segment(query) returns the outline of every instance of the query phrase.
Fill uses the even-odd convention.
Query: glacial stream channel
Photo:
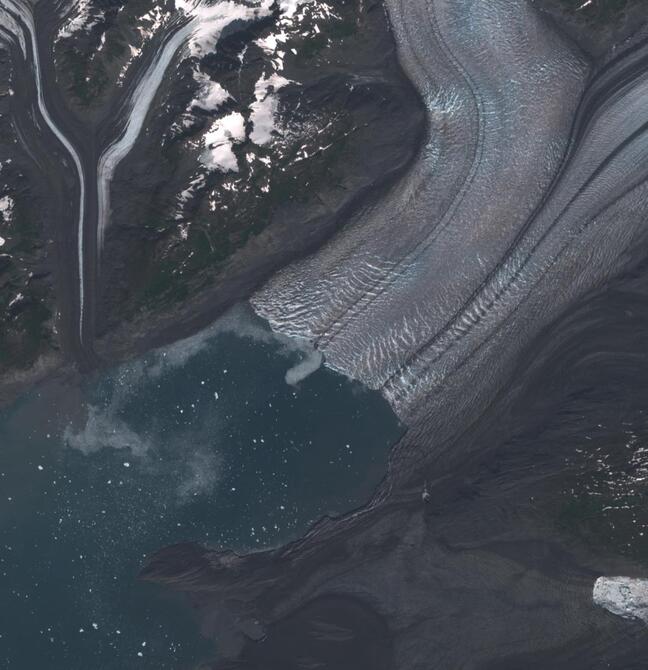
[[[197,336],[80,382],[52,381],[34,390],[0,412],[0,601],[0,668],[47,668],[51,670],[188,669],[214,651],[197,633],[191,611],[157,589],[135,579],[147,554],[173,542],[195,541],[242,550],[272,546],[297,537],[323,514],[344,512],[366,501],[385,471],[388,450],[403,430],[381,396],[321,367],[294,386],[286,382],[286,371],[293,369],[291,380],[317,366],[318,357],[287,340],[277,340],[259,321],[240,308]]]

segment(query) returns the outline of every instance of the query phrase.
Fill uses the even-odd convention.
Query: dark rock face
[[[387,479],[367,507],[339,520],[323,520],[304,539],[287,547],[246,556],[189,545],[167,548],[151,559],[141,576],[187,594],[202,616],[205,633],[218,639],[230,659],[213,662],[213,668],[403,668],[540,668],[645,667],[648,657],[644,630],[591,607],[592,580],[601,572],[639,572],[634,555],[596,552],[558,532],[547,509],[562,492],[564,457],[550,433],[540,445],[517,430],[516,407],[528,407],[534,360],[575,379],[592,361],[599,369],[603,347],[566,361],[538,345],[538,329],[555,330],[569,353],[585,335],[580,329],[572,340],[564,314],[612,275],[633,268],[632,248],[640,248],[645,220],[645,43],[597,72],[526,3],[501,0],[489,2],[389,2],[404,57],[429,109],[424,150],[416,152],[424,125],[420,102],[399,71],[380,5],[338,1],[335,16],[283,15],[274,10],[261,19],[232,22],[217,46],[218,58],[196,52],[180,61],[161,82],[133,149],[119,162],[110,181],[110,224],[100,241],[93,209],[80,228],[95,235],[86,258],[88,319],[78,342],[63,336],[67,354],[96,349],[106,357],[126,355],[194,328],[254,289],[280,266],[319,247],[355,211],[349,235],[303,263],[304,275],[289,270],[263,293],[268,313],[289,332],[313,335],[337,367],[388,391],[409,421],[409,433],[395,448]],[[92,28],[60,34],[54,51],[64,88],[50,96],[95,183],[102,150],[121,129],[119,89],[136,94],[138,77],[165,45],[155,37],[157,20],[169,40],[180,29],[168,4],[145,3],[101,3],[89,2]],[[56,227],[59,285],[74,283],[75,227],[61,195],[59,214],[36,228]],[[409,166],[417,158],[405,183],[385,189],[388,217],[364,196]],[[79,300],[62,301],[63,333],[72,331]],[[49,45],[59,21],[42,9],[36,18]],[[585,383],[559,398],[581,416]],[[153,51],[120,80],[121,72],[148,39]],[[18,324],[31,303],[23,299],[5,306]],[[146,31],[132,31],[120,16],[146,20]],[[316,274],[329,293],[308,292]],[[88,70],[83,58],[107,45]],[[366,252],[364,271],[357,274],[358,248]],[[543,408],[547,417],[560,414],[562,403]],[[626,365],[636,371],[638,356],[630,349]],[[294,31],[276,47],[277,32]],[[48,286],[45,268],[33,277]],[[23,346],[11,332],[10,346]]]
[[[59,345],[55,324],[55,304],[54,267],[56,259],[57,218],[61,215],[62,196],[70,190],[65,178],[58,178],[59,167],[55,158],[42,149],[35,135],[33,121],[25,112],[22,106],[29,97],[28,87],[19,85],[25,71],[14,67],[11,49],[0,46],[0,321],[0,375],[14,369],[28,369],[40,356],[57,350]],[[61,190],[60,194],[49,198],[52,185]]]
[[[621,620],[592,605],[592,583],[601,574],[645,575],[645,549],[637,529],[645,526],[645,486],[638,477],[634,483],[634,515],[626,498],[615,512],[594,511],[591,506],[612,504],[598,489],[592,497],[573,498],[574,486],[590,487],[592,471],[573,471],[565,462],[582,452],[606,462],[611,438],[604,433],[592,449],[589,445],[598,430],[617,421],[635,426],[645,392],[648,368],[643,341],[648,331],[645,306],[648,294],[644,275],[638,286],[633,276],[582,304],[575,312],[551,326],[551,337],[540,338],[528,348],[520,366],[481,419],[452,443],[453,458],[437,458],[425,466],[436,447],[433,433],[406,436],[400,447],[412,450],[419,457],[420,467],[396,487],[386,482],[367,509],[339,520],[323,520],[302,540],[280,549],[243,556],[184,544],[159,551],[141,575],[185,594],[197,610],[204,634],[216,639],[218,648],[231,657],[205,666],[216,669],[257,668],[254,658],[281,640],[281,658],[287,669],[310,667],[334,670],[339,640],[313,640],[316,628],[300,618],[301,609],[321,598],[358,600],[381,619],[385,628],[366,626],[363,612],[352,614],[353,626],[344,610],[331,609],[331,621],[349,630],[370,631],[365,653],[379,646],[393,669],[466,668],[488,670],[528,668],[641,670],[648,661],[644,623]],[[579,528],[566,527],[557,507],[588,504]],[[356,670],[379,668],[360,659]],[[312,666],[304,661],[306,645],[311,652]],[[422,500],[424,485],[431,494],[427,503]],[[608,544],[603,528],[606,524],[612,537]],[[634,536],[620,531],[625,526],[634,529]],[[616,453],[622,456],[627,447],[622,443]]]
[[[598,59],[627,40],[648,23],[644,3],[640,0],[581,0],[534,0],[535,5],[554,20],[559,28],[568,33],[591,57]]]
[[[392,667],[393,655],[389,630],[382,619],[367,604],[348,596],[325,596],[311,601],[269,627],[263,639],[259,641],[250,640],[246,643],[238,660],[224,662],[215,666],[215,670],[287,670],[295,668],[335,668],[339,670],[357,670],[361,668],[371,668],[375,670],[387,670]]]
[[[648,662],[645,630],[639,623],[620,620],[592,605],[592,585],[599,574],[641,575],[645,568],[644,541],[632,534],[632,526],[646,526],[642,461],[630,474],[623,505],[609,506],[615,484],[609,478],[592,489],[591,472],[578,474],[587,511],[594,505],[614,530],[613,541],[592,546],[585,528],[598,522],[568,515],[581,503],[566,454],[588,452],[592,460],[607,464],[601,444],[589,451],[594,435],[625,412],[639,425],[642,411],[631,398],[645,394],[646,356],[636,332],[647,333],[645,319],[631,317],[646,306],[645,266],[647,202],[645,85],[648,44],[639,39],[593,63],[529,2],[396,2],[388,3],[408,72],[425,95],[431,123],[425,146],[403,182],[386,194],[381,207],[362,212],[321,251],[281,271],[253,299],[278,330],[311,338],[335,368],[385,392],[408,424],[408,433],[394,449],[385,481],[364,509],[337,520],[324,519],[300,541],[283,548],[245,556],[190,545],[163,550],[151,559],[141,576],[187,594],[201,614],[206,630],[234,659],[229,667],[248,667],[251,652],[278,622],[292,621],[293,639],[285,642],[287,659],[298,657],[306,632],[295,625],[298,610],[321,597],[354,597],[373,609],[387,626],[393,646],[392,669],[467,668],[641,668]],[[612,277],[644,280],[633,297],[608,289]],[[322,655],[318,668],[336,667]],[[389,236],[396,222],[405,235]],[[620,446],[621,459],[635,443]]]
[[[13,278],[2,302],[12,309],[4,337],[7,361],[27,367],[60,346],[65,359],[91,368],[100,359],[120,358],[193,331],[254,290],[277,268],[320,245],[370,193],[387,186],[415,155],[425,126],[424,107],[398,65],[387,21],[381,3],[341,0],[330,4],[273,2],[207,4],[203,2],[154,0],[30,3],[7,1],[8,32],[3,35],[3,88],[23,84],[19,95],[2,98],[9,111],[2,121],[22,120],[4,129],[3,155],[16,155],[1,197],[37,193],[14,204],[16,236],[6,243],[12,249],[21,235],[34,258],[19,256],[26,279]],[[35,118],[41,133],[23,126]],[[55,332],[51,320],[56,312],[61,316]],[[39,67],[33,62],[32,43],[39,55]],[[31,173],[22,167],[25,160],[32,160]],[[39,197],[51,204],[46,208],[36,205]],[[41,118],[48,114],[56,132]],[[3,255],[3,274],[10,259]]]
[[[102,272],[97,327],[102,351],[132,347],[152,336],[157,343],[177,333],[214,318],[223,307],[247,296],[278,268],[321,245],[369,195],[402,172],[418,148],[424,127],[423,108],[400,70],[384,12],[378,2],[339,1],[325,11],[316,4],[307,4],[290,19],[278,15],[250,26],[232,27],[211,55],[185,62],[160,91],[159,113],[152,117],[145,136],[116,174],[113,187],[113,221],[107,235],[105,257],[111,259]],[[237,162],[235,170],[200,171],[201,136],[239,113],[243,118],[247,135],[231,147]],[[258,97],[258,83],[272,71],[269,66],[280,52],[282,84],[277,90],[276,124],[266,141],[255,142],[253,111]],[[191,107],[199,94],[193,72],[231,95],[216,111]],[[274,47],[275,34],[282,35],[280,47]]]

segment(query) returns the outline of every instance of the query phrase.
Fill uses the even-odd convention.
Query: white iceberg
[[[596,581],[593,588],[593,600],[595,604],[618,616],[628,619],[638,619],[648,624],[648,579],[614,576],[616,577],[599,577]]]

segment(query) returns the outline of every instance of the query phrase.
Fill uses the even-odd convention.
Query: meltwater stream
[[[310,523],[328,512],[343,512],[365,501],[384,472],[388,450],[403,430],[379,394],[367,391],[322,367],[296,386],[285,383],[286,371],[313,355],[275,338],[248,314],[240,310],[197,336],[81,383],[52,382],[27,395],[0,414],[0,667],[60,670],[108,670],[189,668],[211,651],[198,636],[191,613],[135,578],[147,553],[171,543],[191,540],[240,549],[267,547],[301,535]]]

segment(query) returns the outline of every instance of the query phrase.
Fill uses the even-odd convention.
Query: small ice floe
[[[250,105],[251,113],[250,119],[253,125],[253,129],[250,135],[250,140],[256,144],[261,146],[269,143],[272,138],[272,134],[276,129],[275,119],[278,108],[278,100],[277,91],[293,82],[273,72],[269,77],[262,76],[255,85],[255,102]]]
[[[230,98],[229,93],[218,83],[211,80],[209,76],[196,70],[193,75],[195,80],[200,86],[197,94],[190,104],[190,108],[198,108],[207,111],[215,111],[225,102]]]
[[[648,625],[648,579],[614,576],[616,577],[599,577],[596,581],[593,588],[593,600],[595,604],[618,616],[628,619],[639,619]]]
[[[233,112],[228,115],[215,121],[204,137],[205,148],[200,157],[201,162],[207,169],[225,172],[238,172],[239,168],[237,158],[233,150],[234,144],[243,142],[246,136],[245,129],[245,120],[242,114]]]
[[[0,248],[4,246],[6,243],[6,239],[0,236]]]

